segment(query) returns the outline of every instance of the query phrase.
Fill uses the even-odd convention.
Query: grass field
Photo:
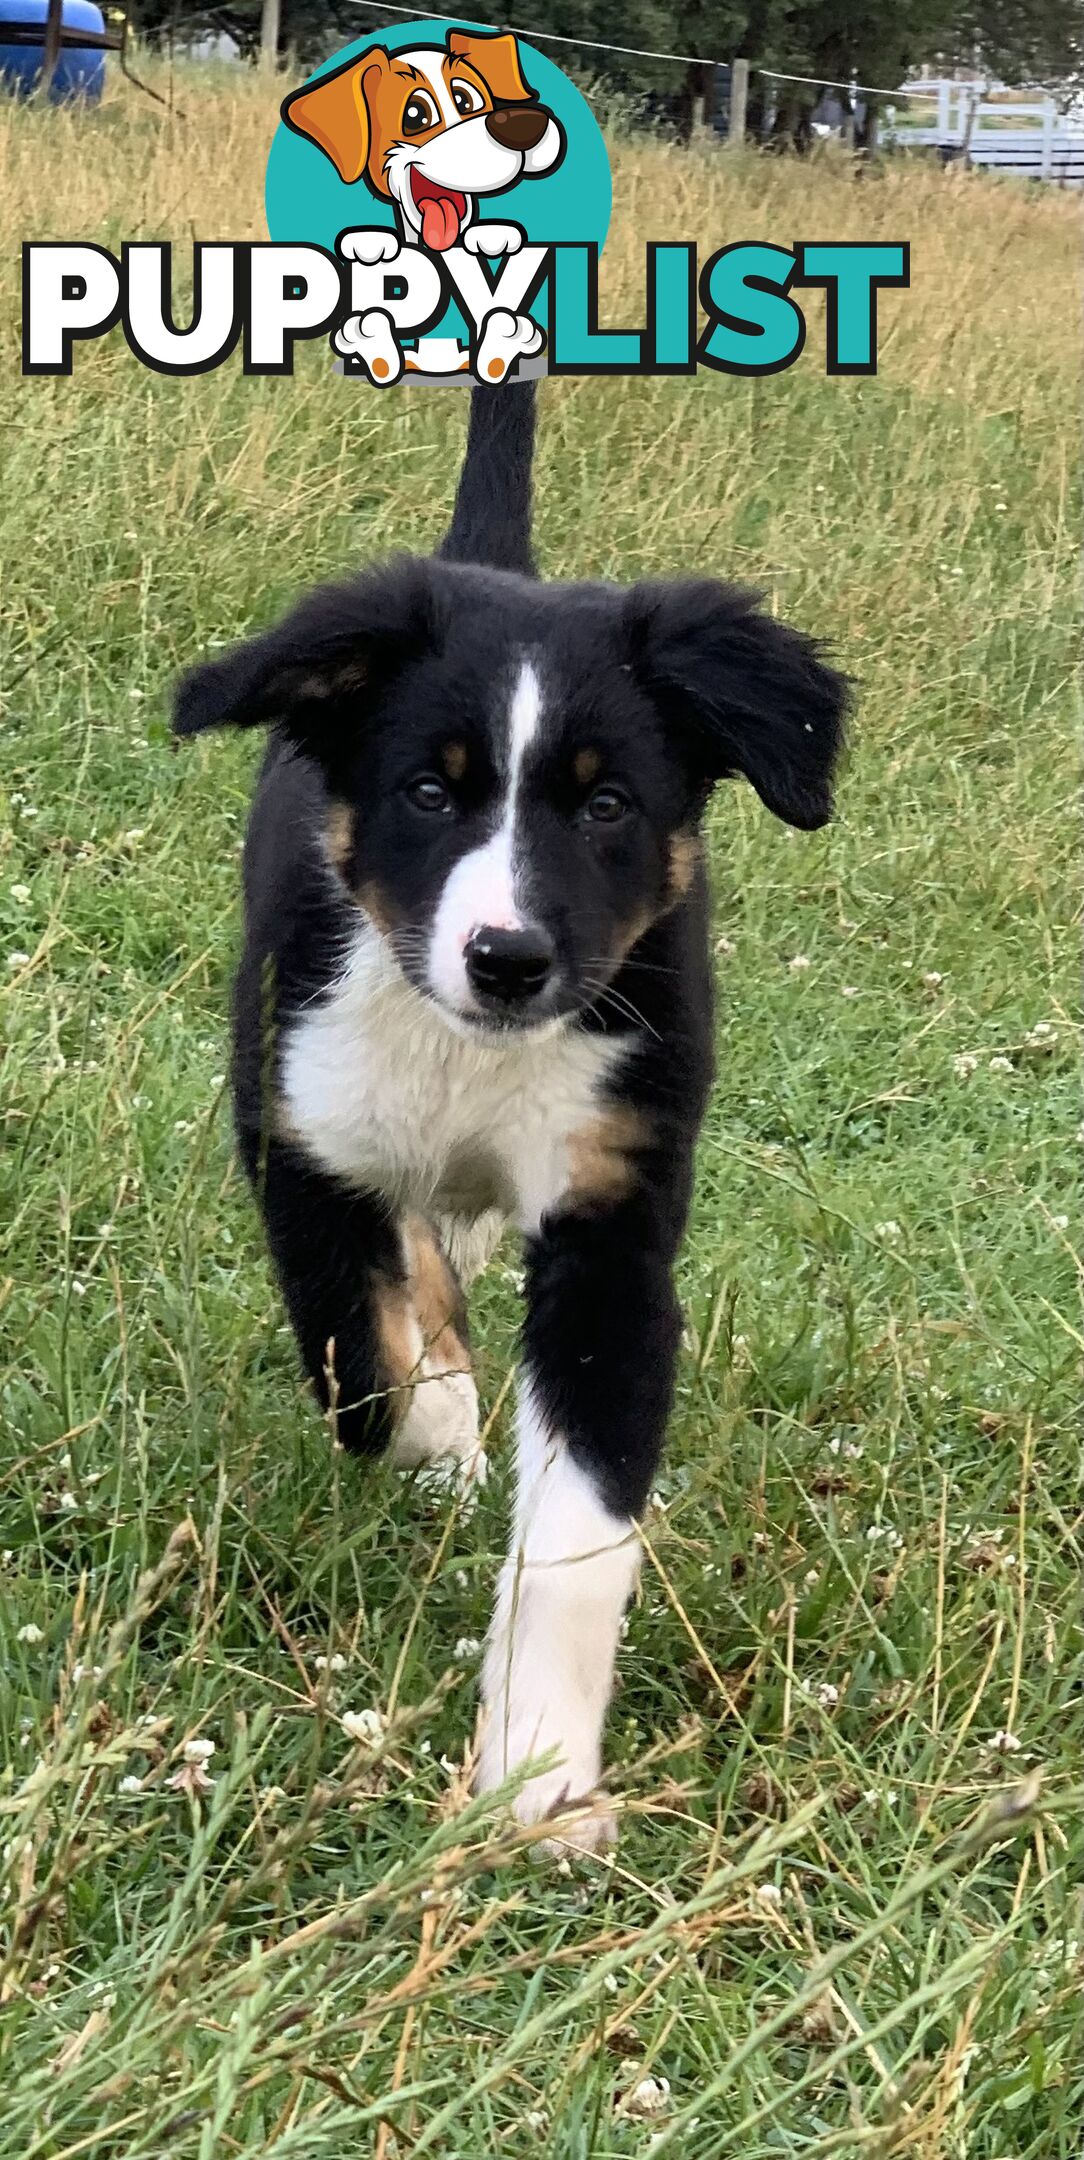
[[[638,320],[643,236],[911,239],[913,290],[884,296],[879,378],[827,380],[819,299],[799,366],[769,381],[566,383],[545,392],[537,526],[553,574],[715,570],[763,582],[781,611],[831,637],[862,691],[838,823],[814,838],[785,831],[736,785],[713,808],[721,1064],[679,1282],[688,1320],[677,1404],[609,1731],[624,1832],[615,1864],[554,1872],[466,1793],[477,1657],[506,1524],[517,1255],[503,1250],[474,1301],[480,1373],[498,1471],[469,1517],[333,1453],[300,1378],[230,1146],[222,1079],[240,840],[255,744],[214,743],[174,756],[164,718],[176,668],[274,614],[304,584],[441,533],[461,444],[463,404],[450,393],[374,394],[330,379],[326,352],[302,352],[296,381],[153,378],[114,340],[78,351],[72,380],[8,381],[3,528],[6,711],[0,803],[0,991],[6,1036],[0,1300],[3,1984],[0,2151],[6,2159],[396,2155],[909,2155],[921,2160],[1061,2160],[1079,2145],[1081,1868],[1074,1151],[1077,1129],[1071,693],[1076,495],[1066,424],[1077,395],[1073,206],[1055,194],[890,167],[857,184],[831,155],[809,167],[617,145],[615,228],[603,272],[612,321]],[[17,319],[17,243],[25,237],[259,237],[261,168],[278,90],[254,78],[185,76],[182,122],[126,90],[86,120],[24,110],[0,116],[0,271],[5,325]],[[373,1737],[351,1742],[340,1717],[367,1709]]]

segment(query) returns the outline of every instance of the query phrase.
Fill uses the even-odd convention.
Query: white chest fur
[[[529,1231],[560,1198],[568,1183],[570,1144],[599,1110],[605,1082],[626,1053],[620,1044],[562,1029],[497,1044],[455,1032],[436,1007],[406,982],[376,931],[361,930],[338,983],[328,996],[291,1023],[282,1065],[285,1123],[332,1174],[429,1213],[473,1214],[495,1205]]]

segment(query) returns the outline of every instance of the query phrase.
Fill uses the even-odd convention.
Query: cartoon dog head
[[[554,116],[540,104],[523,75],[515,36],[450,30],[445,45],[391,53],[379,46],[286,99],[282,109],[284,122],[319,146],[348,185],[364,178],[374,195],[396,204],[406,237],[437,253],[454,246],[474,215],[474,199],[508,190],[521,179],[554,171],[564,153],[564,134]]]

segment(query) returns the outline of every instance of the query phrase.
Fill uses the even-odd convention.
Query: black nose
[[[495,927],[482,927],[473,934],[465,947],[465,962],[470,985],[480,996],[509,1005],[534,999],[543,989],[552,971],[555,957],[554,945],[547,933],[539,928],[512,930]]]
[[[486,116],[485,128],[501,146],[516,151],[525,152],[538,145],[545,133],[550,117],[547,111],[534,106],[520,107],[499,107]]]

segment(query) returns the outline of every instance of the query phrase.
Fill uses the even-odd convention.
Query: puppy
[[[403,239],[440,254],[461,241],[475,252],[497,255],[521,244],[519,227],[475,225],[477,199],[508,190],[522,180],[554,171],[564,155],[564,135],[554,115],[538,102],[523,75],[515,36],[450,30],[444,47],[421,47],[391,54],[379,46],[286,99],[281,112],[286,124],[318,145],[348,185],[364,178],[374,196],[394,204]]]
[[[546,1756],[514,1800],[524,1822],[595,1791],[620,1623],[638,1572],[637,1528],[663,1443],[680,1330],[671,1273],[689,1205],[694,1146],[711,1079],[713,1026],[701,820],[715,784],[741,774],[775,815],[803,829],[828,819],[847,691],[809,638],[759,613],[754,595],[716,582],[546,585],[535,577],[529,530],[534,385],[474,390],[467,456],[450,531],[437,560],[404,559],[308,596],[276,627],[186,676],[177,695],[175,730],[270,726],[244,854],[245,942],[235,990],[234,1088],[238,1137],[305,1366],[342,1444],[410,1466],[451,1456],[468,1476],[483,1471],[463,1293],[505,1221],[524,1239],[526,1299],[518,1403],[517,1503],[484,1663],[478,1789],[487,1791]],[[567,1834],[595,1846],[613,1831],[603,1804]]]

